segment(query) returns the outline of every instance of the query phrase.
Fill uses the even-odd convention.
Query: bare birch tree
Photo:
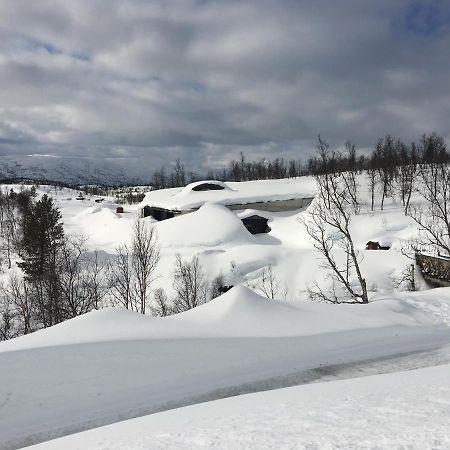
[[[126,308],[145,314],[151,291],[151,284],[154,279],[154,273],[160,258],[159,248],[155,229],[146,225],[143,221],[137,220],[134,226],[132,243],[130,247],[126,245],[119,246],[116,250],[116,256],[109,262],[108,274],[110,293],[114,303]]]
[[[303,221],[307,232],[311,238],[314,246],[322,255],[326,263],[325,267],[331,270],[333,285],[331,291],[327,293],[317,285],[314,289],[310,287],[310,294],[313,298],[334,303],[368,303],[368,298],[366,281],[361,272],[359,254],[354,244],[350,228],[352,216],[359,212],[357,197],[357,186],[348,184],[341,173],[329,173],[325,176],[316,176],[318,192],[315,202],[309,209]],[[335,255],[335,248],[341,249],[345,256],[345,264],[338,262]],[[342,298],[338,291],[338,286],[345,289],[347,299]],[[357,286],[352,282],[355,276],[357,280]],[[349,187],[354,191],[349,193]]]
[[[151,284],[154,279],[154,273],[160,258],[160,254],[156,232],[155,228],[148,226],[143,220],[136,220],[133,232],[132,253],[131,251],[133,274],[135,278],[134,286],[134,295],[136,299],[138,311],[142,314],[145,314],[147,304],[149,299]]]
[[[173,314],[173,309],[170,303],[167,295],[164,289],[159,288],[154,290],[154,301],[151,307],[152,315],[159,317],[164,317]]]
[[[174,311],[178,313],[194,308],[206,302],[207,300],[208,286],[204,276],[203,270],[198,257],[194,256],[191,260],[184,260],[179,253],[176,257],[174,273],[173,275],[175,296],[173,300]]]
[[[256,283],[256,288],[264,294],[267,298],[271,299],[275,299],[278,293],[279,289],[279,282],[273,270],[272,264],[263,269],[261,274],[261,278],[257,284]]]
[[[434,134],[422,137],[421,148],[421,164],[417,167],[418,181],[418,194],[426,201],[424,205],[416,204],[410,206],[408,213],[419,226],[420,232],[419,246],[435,250],[439,254],[450,256],[450,169],[448,165],[449,158],[444,140],[439,136]]]
[[[113,259],[110,260],[108,266],[108,285],[112,303],[116,305],[124,307],[124,308],[134,310],[133,291],[133,281],[131,260],[130,251],[126,245],[122,245],[116,248],[116,254]]]

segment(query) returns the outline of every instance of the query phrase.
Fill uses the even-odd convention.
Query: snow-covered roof
[[[225,183],[212,180],[203,181],[192,183],[183,188],[174,188],[148,192],[139,207],[149,206],[175,210],[187,210],[197,208],[208,202],[226,205],[243,205],[253,203],[308,198],[314,197],[316,192],[316,185],[313,177],[301,177],[294,179],[270,180],[262,180],[243,182],[229,182]],[[194,189],[203,184],[214,184],[218,186],[218,190],[198,191]]]

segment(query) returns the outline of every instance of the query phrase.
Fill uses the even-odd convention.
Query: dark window
[[[193,191],[200,191],[219,190],[224,190],[224,186],[218,184],[210,183],[203,183],[192,188]]]
[[[268,225],[268,219],[257,215],[253,215],[246,218],[242,219],[243,224],[251,234],[256,234],[267,233],[271,231],[270,227]]]
[[[153,208],[149,206],[145,206],[143,209],[143,217],[145,217],[152,216],[155,220],[160,221],[175,217],[172,211],[161,208]]]

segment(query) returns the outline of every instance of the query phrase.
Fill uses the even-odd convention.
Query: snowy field
[[[191,214],[156,223],[161,249],[161,260],[155,287],[164,287],[170,295],[175,254],[198,255],[209,280],[223,272],[227,283],[237,286],[226,294],[194,310],[166,318],[145,317],[119,308],[105,308],[27,336],[0,343],[0,448],[6,450],[45,441],[40,448],[427,448],[450,448],[450,288],[428,290],[417,272],[420,293],[403,292],[397,281],[412,261],[400,252],[407,239],[417,235],[417,227],[404,215],[401,205],[391,201],[383,212],[364,210],[353,222],[354,241],[363,256],[362,267],[370,292],[369,305],[336,305],[310,302],[305,291],[311,282],[327,283],[328,276],[299,219],[306,212],[266,213],[271,231],[265,235],[250,235],[237,217],[250,211],[231,212],[222,205],[208,204]],[[76,201],[76,191],[40,188],[54,195],[62,213],[66,232],[86,235],[88,247],[112,254],[120,243],[129,243],[138,206],[125,206],[125,214],[116,214],[113,199]],[[260,287],[261,272],[271,264],[279,285],[276,301],[262,297]],[[390,251],[364,251],[368,240],[391,246]],[[298,193],[311,186],[311,179],[290,180]],[[108,424],[114,424],[53,441],[48,440]],[[256,192],[259,182],[249,182]],[[146,415],[123,423],[113,423]]]

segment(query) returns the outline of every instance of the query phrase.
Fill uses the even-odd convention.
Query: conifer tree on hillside
[[[61,213],[54,205],[52,198],[45,195],[33,205],[30,205],[28,211],[24,214],[22,224],[22,237],[19,246],[19,254],[23,261],[17,264],[23,270],[27,278],[31,280],[41,276],[49,269],[56,252],[63,245],[64,233],[63,226],[61,222]]]
[[[64,233],[60,212],[53,202],[51,197],[44,195],[41,199],[29,207],[28,211],[24,214],[22,222],[22,235],[19,245],[19,254],[23,261],[17,264],[23,271],[32,291],[33,301],[38,319],[45,328],[64,320],[62,305],[60,305],[59,262],[59,256],[60,250],[64,244]]]

